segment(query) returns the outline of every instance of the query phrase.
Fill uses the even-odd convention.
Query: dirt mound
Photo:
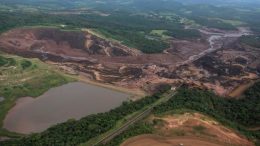
[[[206,116],[202,115],[198,113],[187,113],[183,114],[178,114],[170,115],[162,117],[157,117],[151,116],[147,121],[154,123],[154,130],[153,134],[147,134],[134,137],[127,140],[120,146],[192,146],[236,146],[253,146],[254,144],[246,139],[245,137],[240,135],[236,132],[223,126],[214,120]]]
[[[196,138],[199,138],[204,141],[218,143],[222,143],[222,145],[248,146],[253,146],[253,143],[248,140],[243,136],[232,130],[223,126],[219,123],[212,119],[203,115],[196,113],[187,113],[179,115],[178,114],[161,118],[154,118],[155,121],[162,120],[163,124],[156,126],[157,132],[158,133],[162,136],[170,138],[175,137],[173,138],[180,137],[178,138],[189,137],[187,140]]]
[[[154,135],[141,135],[143,136],[138,136],[130,139],[123,143],[121,146],[224,146],[220,144],[219,144],[204,140],[203,139],[186,137],[180,138],[167,138]]]
[[[132,56],[136,55],[136,51],[134,49],[128,48],[124,46],[117,43],[113,43],[97,37],[86,32],[76,31],[63,31],[58,29],[52,28],[35,28],[31,29],[15,29],[4,34],[0,38],[0,44],[1,48],[5,51],[12,52],[16,53],[17,51],[29,54],[37,54],[37,53],[41,55],[45,54],[45,59],[47,59],[49,55],[53,55],[65,58],[66,59],[72,59],[70,60],[76,59],[80,60],[84,57],[87,57],[92,55],[113,56]]]
[[[66,31],[62,31],[58,29],[37,29],[34,34],[37,40],[44,40],[49,41],[47,40],[52,40],[58,45],[64,43],[68,43],[68,44],[71,48],[84,49],[85,49],[85,44],[86,38],[84,33],[80,32],[76,32],[70,31],[72,32]]]

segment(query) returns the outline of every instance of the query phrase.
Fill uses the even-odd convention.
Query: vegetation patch
[[[152,35],[156,37],[158,37],[163,40],[165,40],[171,38],[171,37],[165,34],[167,31],[168,30],[153,30],[149,33]]]
[[[0,56],[0,67],[4,67],[2,66],[6,67],[13,66],[17,63],[16,62],[13,58],[7,58],[3,56]]]
[[[240,42],[245,44],[256,48],[260,48],[260,36],[253,35],[251,36],[244,36],[240,37],[239,42],[240,40]]]
[[[219,19],[222,20],[224,23],[228,23],[234,26],[241,26],[245,25],[245,23],[241,21],[237,20],[231,20]]]
[[[164,36],[165,35],[171,36],[178,39],[189,39],[200,38],[201,36],[200,32],[198,30],[192,29],[175,29],[177,30],[166,31],[168,32],[163,32]]]
[[[195,21],[197,23],[201,25],[206,26],[210,28],[215,28],[225,30],[236,30],[236,27],[229,23],[225,22],[221,20],[215,19],[210,19],[203,17],[191,17],[193,18],[189,18]]]
[[[227,99],[216,95],[209,91],[202,90],[198,89],[181,88],[176,95],[172,97],[169,101],[160,105],[156,107],[154,111],[157,116],[173,113],[184,114],[182,113],[192,112],[196,111],[213,117],[225,125],[241,132],[249,138],[253,139],[257,144],[260,136],[260,131],[250,131],[245,127],[255,126],[259,126],[259,116],[254,113],[259,113],[260,96],[259,91],[260,83],[256,83],[252,88],[245,92],[246,98],[237,100],[235,99]],[[118,146],[127,139],[138,135],[147,134],[151,134],[156,132],[155,127],[164,125],[164,121],[158,120],[153,120],[153,122],[147,122],[150,120],[146,120],[136,124],[115,138],[105,145],[112,146]],[[193,131],[200,134],[205,134],[207,129],[202,125],[192,126]],[[187,134],[181,129],[173,129],[171,134],[178,136],[184,136]]]
[[[64,123],[56,125],[39,134],[33,134],[29,136],[19,139],[0,142],[1,146],[18,145],[36,145],[40,146],[53,145],[57,146],[70,145],[77,145],[87,141],[108,131],[116,126],[117,122],[121,120],[127,116],[136,112],[136,111],[143,110],[146,106],[156,102],[156,101],[160,99],[160,93],[149,97],[144,98],[135,102],[124,102],[121,106],[110,111],[105,113],[101,113],[93,115],[88,116],[77,121],[75,120],[70,120]],[[149,131],[149,126],[142,129],[137,133],[141,133],[140,131]]]
[[[258,126],[260,125],[259,120],[259,115],[255,114],[260,112],[260,98],[259,94],[260,90],[258,90],[260,85],[258,82],[251,88],[245,92],[245,98],[237,100],[238,99],[229,99],[217,96],[211,92],[197,89],[193,89],[183,88],[179,90],[177,94],[166,103],[159,106],[155,109],[155,114],[162,114],[168,111],[182,109],[187,109],[194,110],[213,117],[222,123],[228,126],[241,132],[248,137],[255,140],[259,139],[260,135],[260,131],[248,131],[246,127]]]
[[[154,129],[152,124],[150,123],[144,122],[140,122],[130,127],[129,128],[129,129],[118,136],[108,143],[104,145],[107,146],[118,146],[124,141],[131,137],[137,136],[143,134],[149,134],[153,133]],[[102,146],[102,145],[103,144],[99,145]]]
[[[22,68],[24,69],[29,68],[32,64],[32,62],[27,60],[22,60],[21,63]]]
[[[3,65],[0,66],[1,73],[0,74],[0,96],[6,99],[0,103],[0,125],[1,127],[6,114],[15,104],[16,99],[20,97],[30,96],[35,97],[39,96],[51,88],[65,84],[73,80],[60,73],[56,72],[54,68],[45,64],[40,61],[36,59],[25,59],[20,57],[2,54],[0,54],[0,59]],[[16,136],[12,133],[9,133],[8,131],[0,129],[0,136],[9,136],[11,135]]]
[[[169,48],[169,44],[161,40],[149,38],[146,37],[146,33],[138,32],[134,31],[130,31],[120,30],[116,29],[118,30],[98,30],[107,38],[112,38],[112,39],[120,41],[121,43],[130,47],[135,48],[140,50],[144,53],[160,53],[164,50],[168,48]]]

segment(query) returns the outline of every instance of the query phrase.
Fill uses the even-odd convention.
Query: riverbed
[[[208,36],[207,40],[209,45],[209,47],[208,49],[201,52],[200,53],[189,57],[189,59],[180,63],[177,64],[177,66],[180,66],[191,63],[199,59],[203,56],[210,53],[222,48],[223,44],[223,40],[230,38],[238,38],[244,35],[251,35],[252,33],[249,28],[239,27],[237,31],[233,31],[219,32],[212,32],[209,30],[199,29],[200,33],[201,33]]]
[[[79,119],[87,115],[99,113],[109,111],[109,110],[119,106],[130,97],[130,95],[116,91],[92,85],[79,82],[75,82],[51,89],[47,92],[41,96],[36,98],[26,97],[21,98],[17,100],[16,104],[8,113],[4,121],[3,127],[10,131],[26,134],[41,132],[53,125],[59,123],[64,122],[70,119]]]

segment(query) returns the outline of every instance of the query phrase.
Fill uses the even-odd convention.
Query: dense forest
[[[169,31],[163,33],[166,35],[171,36],[175,38],[182,39],[193,39],[200,38],[201,36],[200,32],[198,30],[192,29],[183,30],[175,29],[177,30],[173,30]]]
[[[187,39],[201,37],[198,31],[184,29],[184,25],[181,21],[182,17],[193,21],[193,23],[212,28],[216,28],[226,30],[234,30],[239,26],[249,26],[256,33],[260,33],[260,13],[254,9],[251,11],[243,11],[236,8],[236,5],[222,7],[204,3],[197,4],[189,3],[189,5],[185,5],[181,2],[172,1],[144,0],[142,1],[134,0],[126,4],[122,1],[112,1],[108,4],[104,3],[97,3],[89,0],[78,2],[65,1],[61,6],[57,0],[44,0],[36,2],[30,0],[22,1],[13,0],[0,2],[1,13],[0,14],[0,33],[16,27],[31,26],[54,26],[59,27],[63,25],[67,26],[63,29],[73,29],[90,28],[99,30],[99,32],[103,32],[107,37],[117,40],[130,47],[139,49],[145,53],[159,53],[168,48],[169,44],[161,38],[154,39],[150,36],[150,32],[154,30],[166,30],[165,33],[170,36],[181,39]],[[75,10],[80,7],[79,11]],[[247,7],[244,9],[248,9],[251,7]],[[96,11],[92,10],[93,7]]]
[[[190,89],[187,87],[183,87],[179,89],[177,94],[171,98],[168,102],[158,106],[154,110],[155,115],[169,114],[175,111],[195,111],[210,116],[214,118],[218,121],[227,126],[239,131],[246,136],[251,139],[257,144],[259,144],[260,135],[260,131],[250,131],[246,128],[255,127],[259,127],[260,123],[260,115],[256,113],[260,113],[260,83],[256,83],[256,84],[245,92],[245,98],[239,99],[231,99],[220,97],[209,91],[202,90],[198,89]],[[108,146],[118,146],[125,140],[131,137],[143,134],[153,133],[153,123],[148,123],[143,121],[136,124],[131,127],[108,143],[103,145]]]
[[[232,99],[220,97],[211,92],[202,90],[196,89],[183,88],[179,90],[177,95],[172,98],[166,103],[159,106],[155,109],[155,113],[158,114],[173,110],[180,109],[188,109],[200,112],[207,115],[211,116],[226,125],[238,130],[249,137],[255,139],[260,139],[260,131],[256,131],[254,132],[246,130],[246,128],[251,127],[260,127],[260,115],[256,113],[260,113],[260,83],[256,83],[255,85],[245,92],[245,97],[241,99]]]
[[[64,15],[54,15],[46,13],[42,13],[36,12],[37,13],[21,12],[0,12],[0,19],[4,21],[0,21],[0,32],[6,31],[16,27],[31,26],[40,26],[61,27],[62,24],[67,27],[62,29],[73,29],[90,28],[99,30],[100,32],[104,32],[104,35],[122,42],[122,43],[131,47],[139,49],[145,53],[158,53],[169,47],[168,43],[160,39],[154,40],[147,37],[152,30],[157,29],[164,29],[168,30],[175,29],[179,29],[178,33],[186,32],[181,26],[178,22],[164,22],[164,20],[158,19],[153,19],[142,16],[132,16],[128,13],[115,14],[105,17],[93,14],[89,14],[75,15],[70,14]]]
[[[189,109],[201,112],[214,117],[217,119],[227,119],[231,121],[234,121],[241,124],[246,127],[253,126],[260,126],[259,115],[254,113],[260,113],[260,95],[259,97],[260,89],[259,91],[260,84],[258,83],[246,92],[246,97],[238,100],[234,99],[230,99],[217,96],[211,92],[202,90],[194,89],[183,88],[179,90],[178,94],[166,103],[156,108],[155,113],[162,113],[166,111],[169,111],[173,109],[178,109],[182,108],[185,109]]]

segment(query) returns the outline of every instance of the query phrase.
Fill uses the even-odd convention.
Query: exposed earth
[[[99,82],[126,88],[131,89],[139,89],[151,93],[156,92],[161,84],[170,84],[174,85],[181,82],[213,90],[220,95],[227,95],[241,84],[246,84],[250,81],[258,78],[256,67],[260,65],[260,52],[255,48],[241,44],[237,40],[238,37],[250,34],[247,29],[241,28],[237,31],[224,32],[218,30],[204,29],[200,30],[202,35],[201,39],[179,40],[172,38],[168,40],[172,45],[162,53],[154,54],[145,54],[136,49],[127,47],[117,42],[109,41],[98,37],[86,31],[64,31],[54,28],[22,28],[20,29],[14,29],[5,33],[0,36],[0,50],[9,53],[17,54],[26,57],[36,57],[48,63],[54,64],[67,73],[80,75],[84,78]]]
[[[122,146],[142,146],[146,145],[153,146],[179,146],[182,144],[185,146],[191,145],[194,146],[231,146],[229,145],[236,146],[253,146],[254,144],[236,132],[223,126],[214,120],[210,118],[200,114],[196,113],[186,113],[184,114],[177,114],[160,117],[150,117],[149,121],[150,120],[156,122],[155,130],[154,134],[148,135],[142,135],[131,138],[123,143]]]
[[[198,139],[193,139],[188,137],[186,138],[166,138],[153,135],[142,135],[144,136],[139,136],[127,141],[120,146],[124,146],[160,146],[182,146],[180,145],[189,146],[189,145],[196,146],[222,146],[219,144],[217,144],[205,141]]]

